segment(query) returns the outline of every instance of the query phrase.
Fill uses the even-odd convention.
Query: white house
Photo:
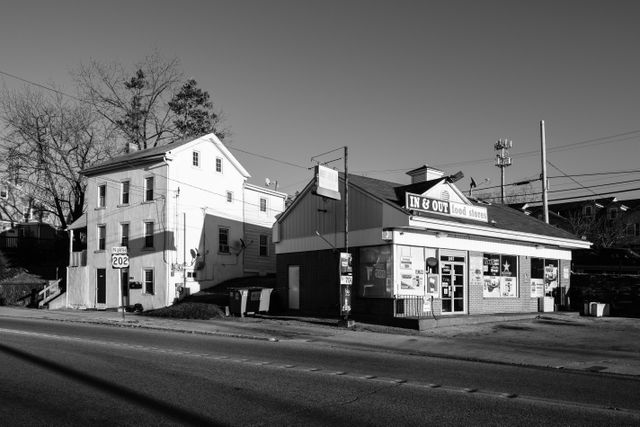
[[[115,308],[124,305],[141,304],[145,310],[171,305],[179,297],[220,283],[229,279],[252,274],[261,275],[275,272],[275,253],[271,239],[271,229],[276,215],[284,211],[286,194],[246,183],[250,175],[213,133],[197,138],[127,154],[82,171],[88,179],[86,195],[87,213],[68,228],[71,234],[70,263],[67,272],[66,306],[76,308]],[[129,269],[112,268],[113,247],[127,247]]]

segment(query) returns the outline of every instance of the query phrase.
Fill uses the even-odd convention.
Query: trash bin
[[[244,288],[230,288],[230,313],[242,316],[245,314],[252,314],[262,312],[268,312],[270,304],[270,296],[273,289],[271,288],[253,287],[246,287]]]

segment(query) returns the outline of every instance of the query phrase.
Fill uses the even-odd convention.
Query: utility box
[[[610,316],[609,315],[609,304],[600,303],[596,302],[591,302],[589,306],[590,308],[590,315],[596,317]]]
[[[269,312],[270,298],[273,288],[251,287],[245,287],[243,288],[229,288],[230,294],[230,313],[235,315],[244,316],[244,314],[253,314],[261,312]]]

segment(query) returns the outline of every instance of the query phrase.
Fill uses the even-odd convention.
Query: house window
[[[222,159],[220,158],[216,158],[216,172],[222,173]]]
[[[8,197],[8,187],[4,186],[0,186],[0,198],[5,199],[9,198]]]
[[[233,192],[229,191],[227,191],[226,194],[227,202],[232,203],[233,201]]]
[[[147,294],[153,295],[154,293],[154,270],[152,269],[145,269],[143,270],[144,284],[144,292]]]
[[[219,252],[222,253],[228,253],[230,252],[229,243],[229,229],[227,228],[220,227],[219,230]]]
[[[128,223],[124,223],[122,224],[121,225],[121,246],[128,247],[129,235],[129,225]]]
[[[98,239],[98,245],[97,249],[103,251],[105,250],[106,246],[106,225],[98,225],[97,229]]]
[[[98,186],[98,197],[97,206],[100,208],[104,208],[106,205],[106,184],[103,184]]]
[[[153,248],[154,244],[154,222],[145,222],[144,225],[144,240],[145,242],[144,247],[147,248]]]
[[[192,165],[196,167],[200,167],[200,153],[197,151],[193,151],[192,156]]]
[[[268,236],[266,235],[260,235],[259,238],[259,255],[262,256],[267,256],[269,255],[268,250]]]
[[[608,219],[613,220],[615,220],[618,216],[618,212],[617,208],[612,208],[608,210]]]
[[[147,177],[146,179],[145,177],[144,194],[144,201],[146,202],[153,201],[154,195],[154,178],[152,177]]]
[[[260,198],[260,211],[262,212],[266,212],[267,210],[267,202],[266,198]]]
[[[588,217],[592,217],[593,215],[593,206],[589,205],[588,205],[583,208],[584,216]]]
[[[129,204],[129,200],[130,182],[128,181],[123,181],[121,184],[121,204],[123,205],[127,205]]]

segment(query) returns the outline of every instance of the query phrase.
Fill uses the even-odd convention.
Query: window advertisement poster
[[[487,298],[496,297],[500,297],[500,278],[496,276],[485,276],[484,278],[483,293],[483,297]]]
[[[395,290],[398,295],[425,295],[425,271],[424,248],[418,247],[400,246],[397,248],[398,258],[399,287]]]
[[[488,298],[518,297],[517,261],[517,256],[510,255],[490,254],[483,254],[483,266],[482,270],[483,276],[483,297]]]
[[[391,246],[360,247],[359,253],[360,259],[359,263],[358,286],[358,295],[362,297],[376,297],[381,298],[393,296],[393,282],[392,251]]]
[[[558,260],[545,260],[544,272],[545,290],[545,295],[552,296],[554,291],[558,286]]]
[[[539,298],[544,297],[544,279],[540,278],[531,278],[531,297],[534,298]]]
[[[501,277],[500,281],[501,297],[517,297],[517,282],[515,277]]]

